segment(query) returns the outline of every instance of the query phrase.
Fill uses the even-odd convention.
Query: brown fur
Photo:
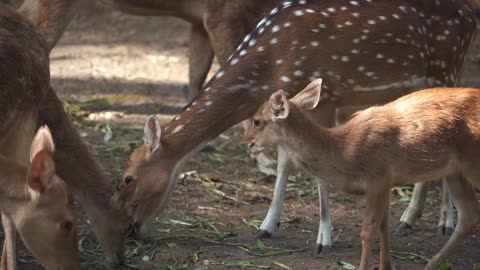
[[[205,87],[205,92],[189,105],[173,120],[162,129],[161,148],[156,152],[144,154],[148,147],[142,146],[132,154],[135,158],[128,166],[125,176],[132,176],[136,178],[132,183],[138,190],[130,200],[150,206],[139,207],[146,213],[139,213],[137,217],[153,217],[165,205],[166,199],[159,196],[169,196],[183,162],[201,146],[235,124],[252,116],[263,102],[276,90],[282,89],[291,96],[298,92],[296,85],[306,85],[314,79],[321,77],[324,81],[323,101],[316,111],[315,116],[316,122],[330,127],[334,124],[335,108],[350,105],[369,105],[387,102],[428,85],[453,85],[458,81],[465,54],[474,35],[476,26],[474,13],[465,1],[437,1],[441,6],[436,6],[436,1],[383,1],[381,5],[360,0],[358,6],[349,3],[347,11],[339,11],[343,3],[331,0],[318,1],[307,1],[304,5],[292,0],[292,6],[277,9],[277,13],[267,16],[242,44],[212,80]],[[436,41],[436,35],[441,35],[445,29],[432,24],[423,34],[410,32],[407,25],[420,30],[425,24],[425,3],[433,3],[427,15],[440,18],[440,24],[446,26],[453,18],[459,22],[451,28],[459,38]],[[384,38],[389,33],[395,33],[406,39],[408,33],[415,45]],[[400,84],[413,73],[421,76],[418,85],[410,86]],[[405,12],[397,19],[390,15],[402,12],[398,5],[413,8],[416,12]],[[354,21],[353,12],[358,13],[355,26],[337,26],[349,20]],[[352,41],[365,34],[364,30],[368,30],[367,40],[358,45]],[[397,64],[385,63],[388,56],[397,59]],[[366,70],[375,71],[376,78],[367,76]],[[421,53],[426,46],[436,53]],[[379,16],[391,16],[384,22],[378,21]],[[135,222],[146,224],[149,219],[139,219]],[[356,55],[351,52],[355,48],[364,53]],[[354,91],[357,86],[366,86],[363,91]],[[151,198],[160,204],[151,204],[145,197]],[[281,31],[273,32],[273,26],[281,26]],[[379,22],[372,25],[367,23],[370,18]],[[378,52],[384,52],[383,59],[377,59]],[[320,41],[319,46],[312,46],[311,41]],[[304,11],[300,17],[295,14],[298,9]],[[341,56],[348,56],[348,62],[342,62]],[[378,90],[372,89],[379,85],[388,87]],[[327,12],[330,7],[335,7],[335,13]],[[437,66],[436,61],[444,61],[445,65]],[[463,39],[463,46],[459,46],[458,39]],[[299,70],[303,72],[299,77],[294,73]],[[365,70],[358,72],[358,66],[363,66]],[[292,24],[288,27],[283,26],[288,22]],[[409,58],[410,54],[415,56],[413,60]],[[309,8],[315,13],[307,13]],[[336,39],[329,39],[332,34]],[[418,14],[422,10],[423,17]],[[321,12],[328,13],[325,17]],[[325,28],[319,28],[322,23]],[[272,44],[272,39],[278,42]]]
[[[123,254],[126,237],[125,233],[129,219],[123,211],[113,209],[110,204],[110,198],[115,193],[110,181],[105,175],[92,156],[63,109],[63,105],[49,84],[48,50],[45,42],[40,33],[36,31],[34,27],[10,9],[2,7],[0,13],[0,74],[6,74],[1,76],[0,85],[0,117],[4,134],[0,140],[2,147],[1,153],[9,158],[25,164],[28,160],[28,149],[24,149],[32,139],[35,129],[43,125],[49,125],[56,145],[56,151],[53,158],[57,167],[57,174],[63,178],[72,190],[76,198],[85,208],[91,222],[92,228],[109,261],[116,265],[120,263]],[[16,145],[23,145],[23,148],[15,148]]]
[[[255,125],[251,126],[245,133],[244,139],[250,142],[250,149],[262,148],[270,144],[279,144],[289,152],[295,164],[313,176],[318,177],[351,193],[365,193],[367,198],[366,213],[362,229],[362,254],[361,269],[367,269],[372,241],[380,229],[382,239],[381,260],[380,269],[391,269],[388,239],[388,219],[389,191],[391,187],[453,175],[460,174],[473,184],[479,185],[480,174],[478,170],[480,143],[480,91],[476,89],[460,88],[436,88],[417,92],[401,98],[384,106],[370,108],[358,113],[347,122],[334,128],[321,127],[310,119],[295,101],[280,102],[277,108],[269,102],[264,103],[254,117]],[[455,186],[452,196],[459,210],[459,222],[455,232],[445,247],[429,263],[425,269],[437,269],[442,261],[450,254],[459,243],[480,221],[480,209],[470,186],[462,180],[449,178],[449,186]],[[279,106],[289,114],[283,119],[278,117]],[[282,92],[273,93],[274,103],[283,96]],[[304,95],[303,91],[296,96]]]

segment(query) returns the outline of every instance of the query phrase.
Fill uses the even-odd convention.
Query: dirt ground
[[[281,225],[272,238],[260,241],[253,238],[254,233],[265,215],[272,195],[274,178],[259,172],[238,141],[240,128],[232,128],[214,141],[217,152],[197,154],[187,165],[168,208],[155,222],[155,231],[146,240],[131,240],[128,245],[127,265],[121,269],[156,269],[161,270],[200,269],[352,269],[348,264],[358,265],[361,249],[359,234],[364,201],[359,197],[332,192],[330,200],[334,232],[334,246],[328,255],[311,256],[310,249],[315,241],[318,222],[318,203],[315,183],[298,173],[291,174]],[[148,114],[159,113],[166,122],[185,105],[181,89],[187,82],[187,52],[189,25],[174,18],[149,18],[129,16],[97,4],[90,4],[76,17],[51,55],[51,70],[52,84],[62,99],[69,102],[69,108],[77,120],[78,127],[93,151],[117,184],[120,178],[129,153],[141,142],[143,124]],[[427,258],[435,254],[448,238],[435,235],[439,209],[438,187],[430,189],[425,212],[412,231],[391,237],[395,269],[423,269]],[[480,234],[477,228],[474,234],[469,236],[450,259],[445,269],[480,269]],[[79,216],[83,269],[109,269],[85,221],[85,216]],[[478,58],[480,46],[478,42],[468,59],[464,85],[480,87]],[[405,187],[393,197],[391,225],[395,225],[407,204],[411,188]],[[41,269],[24,250],[21,259],[21,269]],[[378,243],[374,250],[374,263],[378,263]]]

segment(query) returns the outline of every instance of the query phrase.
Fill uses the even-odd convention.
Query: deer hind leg
[[[328,186],[324,184],[322,180],[317,178],[317,184],[319,196],[319,212],[320,220],[317,238],[313,253],[315,255],[321,252],[325,254],[329,252],[332,246],[332,233],[333,229],[330,217],[328,199],[329,195]]]
[[[427,193],[428,186],[431,185],[427,182],[421,182],[415,184],[413,193],[409,204],[407,208],[404,212],[399,222],[396,226],[394,230],[398,232],[407,229],[411,229],[414,223],[421,215],[423,211],[424,206]]]
[[[286,189],[288,180],[289,171],[291,166],[290,157],[288,153],[281,147],[279,145],[278,150],[278,160],[277,173],[273,197],[271,205],[265,218],[255,236],[257,238],[269,238],[279,224],[282,211],[282,207]]]
[[[3,228],[4,230],[5,236],[2,255],[1,264],[1,270],[14,270],[18,269],[17,266],[17,234],[15,226],[13,222],[10,218],[3,214],[1,214]]]
[[[454,228],[454,216],[453,203],[447,187],[446,179],[443,179],[442,184],[442,192],[441,201],[440,218],[439,223],[437,229],[437,235],[452,235]]]
[[[201,90],[211,66],[214,54],[208,34],[205,30],[202,24],[193,24],[191,27],[190,39],[189,48],[189,86],[188,93],[185,93],[188,101],[192,100],[200,94]]]
[[[389,187],[380,184],[380,181],[372,181],[373,184],[368,184],[366,191],[366,212],[364,216],[361,232],[362,248],[362,252],[359,270],[365,270],[369,269],[369,262],[370,260],[373,241],[381,226],[382,227],[381,236],[381,253],[382,259],[380,269],[389,270],[391,266],[387,265],[391,263],[388,231],[388,212],[390,200],[390,194]]]
[[[453,253],[455,249],[459,244],[480,222],[480,208],[475,195],[473,187],[460,175],[454,175],[447,177],[446,181],[453,200],[457,208],[458,218],[458,222],[451,236],[447,242],[442,248],[429,262],[425,268],[427,270],[431,270],[438,269],[441,264],[449,255]],[[470,180],[471,178],[467,176]]]

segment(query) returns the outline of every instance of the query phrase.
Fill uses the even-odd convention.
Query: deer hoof
[[[315,257],[319,254],[323,254],[324,255],[329,254],[330,250],[331,250],[331,246],[315,243],[314,246],[312,254],[313,257]]]
[[[257,239],[264,239],[269,238],[271,237],[271,233],[268,232],[268,231],[260,229],[256,232],[255,237]]]
[[[454,230],[455,229],[451,227],[439,226],[437,228],[437,235],[444,235],[448,236],[452,235],[452,234]]]
[[[411,230],[412,228],[413,227],[409,224],[405,222],[399,222],[395,227],[394,231],[398,233],[400,232],[408,230]]]

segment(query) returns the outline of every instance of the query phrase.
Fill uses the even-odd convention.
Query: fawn
[[[480,184],[480,172],[478,168],[480,145],[480,90],[465,88],[436,88],[424,90],[407,95],[383,106],[373,107],[357,113],[347,122],[334,128],[325,128],[311,120],[306,111],[315,109],[319,103],[325,102],[321,97],[321,79],[317,79],[288,101],[285,91],[280,90],[271,95],[270,99],[262,105],[254,116],[252,125],[244,132],[243,140],[249,144],[250,151],[255,152],[270,144],[280,144],[291,156],[295,164],[313,176],[323,179],[349,193],[366,194],[366,210],[361,231],[362,249],[360,269],[368,269],[373,239],[380,230],[381,246],[380,269],[392,269],[389,242],[389,221],[390,187],[427,181],[450,175],[463,177],[447,177],[447,184],[458,211],[458,223],[452,235],[444,247],[430,260],[425,269],[438,269],[441,263],[480,221],[480,209],[472,187],[467,183]]]
[[[32,142],[30,154],[31,163],[28,168],[18,163],[0,155],[0,211],[12,220],[28,250],[34,255],[45,268],[50,270],[63,269],[81,269],[72,197],[68,190],[66,185],[55,173],[55,165],[53,159],[54,145],[50,130],[46,126],[39,129]],[[16,261],[10,261],[8,257],[2,259],[2,269],[15,269]]]

